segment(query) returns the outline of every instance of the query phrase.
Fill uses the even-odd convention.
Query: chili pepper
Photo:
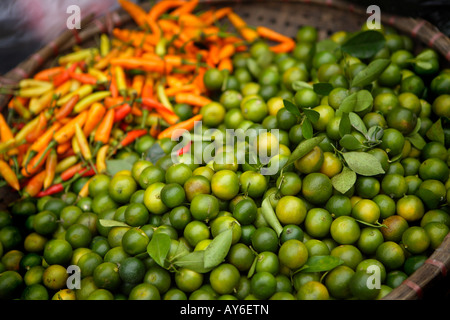
[[[93,130],[95,129],[102,119],[106,112],[106,108],[100,103],[98,102],[94,102],[96,103],[93,103],[89,110],[89,112],[85,123],[83,127],[83,132],[86,137],[90,135]]]
[[[79,100],[79,96],[80,95],[76,94],[58,109],[55,113],[54,118],[57,120],[61,120],[69,116],[72,112],[76,104],[77,104]]]
[[[93,179],[93,177],[87,181],[78,193],[78,197],[80,198],[87,197],[89,194],[89,186]]]
[[[15,140],[12,131],[2,114],[0,112],[0,132],[1,142],[6,142],[10,140]],[[18,152],[19,151],[15,149],[11,149],[13,150],[8,151],[8,155],[13,156],[11,155],[16,155]]]
[[[12,108],[19,114],[21,118],[25,120],[29,120],[31,117],[31,112],[25,107],[25,103],[26,99],[19,97],[15,97],[9,101],[11,102],[7,105]]]
[[[36,141],[41,135],[45,133],[47,125],[47,118],[46,118],[44,113],[42,111],[39,116],[39,121],[37,126],[35,130],[31,132],[27,135],[26,140],[31,143],[32,142]]]
[[[45,177],[45,171],[42,171],[32,177],[27,183],[23,190],[23,194],[22,198],[34,197],[42,190]]]
[[[107,56],[110,51],[111,47],[110,39],[109,38],[106,34],[102,34],[100,38],[100,55],[103,57]]]
[[[212,102],[213,101],[204,96],[190,93],[178,93],[175,97],[176,104],[177,103],[184,103],[189,104],[193,106],[197,106],[202,107]]]
[[[61,106],[68,102],[73,96],[78,95],[80,100],[90,95],[93,92],[94,86],[86,84],[81,86],[77,89],[73,91],[61,98],[56,102],[57,106]]]
[[[55,169],[55,173],[59,174],[60,173],[66,170],[77,163],[79,160],[80,159],[76,156],[71,156],[69,157],[64,158],[60,161],[59,161]]]
[[[206,25],[210,25],[223,18],[229,14],[232,10],[230,7],[223,7],[211,12],[211,14],[199,17],[204,21],[204,22]]]
[[[187,153],[190,150],[192,142],[189,142],[189,143],[178,151],[178,156],[182,156],[182,155]]]
[[[2,160],[0,160],[0,174],[7,183],[14,189],[18,191],[20,190],[20,185],[17,176],[14,171],[8,164],[8,163]]]
[[[81,154],[85,161],[91,162],[92,160],[92,155],[90,147],[85,135],[84,135],[83,131],[79,125],[80,124],[75,124],[75,137],[77,142],[80,149]]]
[[[228,18],[232,24],[238,31],[245,40],[251,43],[255,41],[259,37],[258,32],[248,27],[245,21],[238,15],[234,12],[232,11],[227,14]]]
[[[110,109],[106,112],[105,116],[100,123],[97,129],[94,137],[94,141],[96,142],[98,147],[99,147],[103,144],[107,144],[110,138],[111,131],[114,124],[114,117],[115,113],[114,109]]]
[[[182,5],[170,13],[171,16],[175,16],[176,17],[181,15],[190,13],[194,11],[194,10],[197,6],[199,2],[199,0],[191,0]]]
[[[44,165],[49,153],[50,149],[43,149],[38,153],[22,168],[21,173],[24,177],[30,177],[37,173],[43,166]]]
[[[161,82],[159,82],[156,89],[157,91],[157,96],[160,102],[169,110],[173,112],[173,107],[170,102],[167,96],[166,96],[164,87]]]
[[[65,70],[63,67],[59,66],[58,67],[54,67],[45,69],[35,74],[35,76],[33,77],[35,80],[46,81],[52,81],[55,77],[59,75]]]
[[[171,126],[163,131],[158,135],[158,139],[169,138],[178,138],[185,130],[190,131],[194,128],[196,122],[201,121],[203,117],[201,114],[199,114],[187,120],[178,123]]]
[[[21,80],[19,83],[19,89],[16,95],[25,98],[39,97],[48,92],[54,88],[53,84],[45,81],[36,80],[32,79],[24,79],[26,80]]]
[[[123,105],[116,108],[115,109],[114,118],[114,122],[116,123],[122,121],[126,116],[130,114],[132,110],[131,106],[127,103],[123,104]]]
[[[147,13],[138,5],[130,1],[126,0],[118,0],[118,1],[120,5],[131,17],[136,23],[139,26],[144,26],[146,18]]]
[[[34,119],[24,125],[24,127],[15,135],[15,139],[18,141],[26,140],[27,135],[34,130],[37,126],[39,121],[39,117],[35,117]]]
[[[60,144],[64,143],[70,140],[75,134],[75,123],[81,126],[85,123],[87,116],[87,111],[85,110],[78,115],[61,128],[54,134],[53,139],[49,142],[47,146],[42,153],[40,159],[35,163],[33,167],[35,168],[39,166],[44,158],[47,154],[49,150],[55,147]]]
[[[148,14],[148,18],[151,20],[156,21],[161,15],[165,13],[169,10],[183,5],[187,3],[186,2],[181,0],[165,0],[167,1],[162,1],[157,3],[153,6]]]
[[[295,43],[294,41],[286,41],[277,45],[270,47],[270,50],[275,53],[283,53],[290,52],[294,49],[296,44]]]
[[[72,72],[69,72],[69,74],[70,78],[78,81],[84,84],[96,85],[98,82],[97,78],[89,74]]]
[[[219,62],[218,69],[222,71],[227,70],[230,72],[234,71],[233,70],[233,64],[231,59],[227,58],[225,58]],[[226,83],[225,81],[224,83]]]
[[[84,61],[89,58],[91,58],[95,56],[99,53],[97,48],[86,48],[88,49],[84,49],[74,52],[70,53],[64,56],[60,57],[58,61],[60,65],[64,65],[70,63]]]
[[[142,136],[147,134],[148,132],[148,130],[144,129],[136,129],[138,130],[134,130],[127,133],[125,137],[120,143],[121,146],[124,147],[129,145],[135,141],[137,139]]]
[[[42,191],[41,191],[34,196],[37,198],[42,198],[48,196],[52,196],[59,193],[63,192],[64,190],[65,189],[63,184],[61,183],[57,183],[59,184],[55,184],[47,188],[43,188],[45,189]]]
[[[77,103],[74,108],[74,112],[77,113],[84,111],[92,105],[93,103],[101,101],[107,97],[111,96],[111,92],[109,91],[98,91],[86,97]]]
[[[56,150],[59,155],[65,154],[72,146],[71,142],[69,141],[66,142],[61,144],[57,146]]]
[[[75,176],[75,174],[86,171],[83,163],[78,163],[63,171],[60,175],[62,181],[67,181]]]
[[[127,82],[124,70],[121,66],[117,65],[114,69],[115,73],[115,79],[118,91],[121,96],[126,97],[128,88],[127,87]]]
[[[45,189],[49,188],[53,182],[55,175],[55,171],[57,163],[57,154],[54,149],[52,149],[48,157],[46,162],[46,166],[45,170],[46,174],[43,186],[44,190]]]
[[[89,68],[88,70],[88,74],[89,74],[96,78],[97,80],[97,84],[104,84],[108,82],[108,77],[101,71],[97,69],[93,68]]]
[[[166,67],[162,64],[155,61],[138,58],[130,57],[132,58],[117,58],[111,59],[110,63],[114,66],[120,66],[127,69],[139,69],[148,72],[156,72],[162,74],[166,72]]]
[[[107,168],[106,163],[106,159],[110,146],[108,145],[103,145],[99,150],[96,156],[96,164],[97,170],[99,173],[103,173],[106,172]]]

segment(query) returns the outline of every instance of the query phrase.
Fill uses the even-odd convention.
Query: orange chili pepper
[[[187,120],[178,123],[168,128],[163,131],[158,135],[158,139],[168,138],[175,139],[173,138],[178,138],[183,132],[183,130],[187,130],[190,131],[194,128],[195,124],[197,121],[201,121],[203,117],[201,114],[199,114]]]
[[[77,94],[70,99],[61,107],[56,111],[54,116],[56,120],[61,120],[69,116],[72,112],[76,104],[78,103],[79,99],[79,95]]]
[[[44,190],[45,189],[49,188],[52,184],[55,176],[55,172],[57,163],[57,155],[56,150],[52,149],[46,161],[46,165],[45,172],[46,173],[43,185]]]
[[[35,197],[43,188],[43,186],[46,174],[45,170],[44,170],[32,177],[27,184],[24,189],[23,196],[23,198],[31,197]]]
[[[115,112],[114,109],[109,109],[100,123],[96,131],[94,139],[95,142],[103,144],[107,144],[109,141],[111,132],[114,122],[114,116]]]
[[[190,93],[179,93],[175,95],[175,99],[176,103],[185,103],[193,106],[197,106],[202,107],[212,102],[213,101],[204,96]]]
[[[18,191],[20,190],[20,186],[19,181],[14,171],[8,164],[8,163],[2,160],[0,160],[0,174],[10,186],[14,189]]]
[[[106,112],[106,109],[101,103],[97,102],[93,104],[92,105],[89,110],[86,121],[83,127],[83,132],[85,136],[88,136],[95,129],[102,119]]]

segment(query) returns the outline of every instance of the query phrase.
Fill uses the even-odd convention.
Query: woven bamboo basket
[[[263,25],[294,38],[299,27],[309,25],[316,27],[319,32],[319,40],[323,39],[340,30],[352,32],[359,30],[367,20],[369,16],[365,8],[340,0],[200,0],[199,9],[226,7],[232,7],[234,11],[244,18],[249,25]],[[22,79],[29,77],[41,69],[47,67],[60,55],[68,52],[75,46],[87,47],[95,43],[103,32],[110,34],[115,27],[126,27],[133,28],[134,24],[130,16],[123,9],[111,12],[96,20],[92,15],[83,19],[81,30],[67,30],[56,39],[32,55],[9,72],[0,77],[0,85],[9,85],[17,83]],[[383,300],[409,300],[424,299],[431,297],[439,299],[450,295],[449,282],[445,275],[450,267],[450,233],[423,265],[399,286],[386,296]],[[426,47],[430,47],[436,50],[441,56],[442,64],[450,64],[450,39],[437,28],[426,20],[400,16],[384,12],[381,7],[381,23],[394,28],[400,33],[410,36],[415,42],[416,50]],[[10,189],[6,187],[0,189],[0,210],[6,207],[17,198],[17,194]],[[0,95],[0,111],[4,111],[11,97],[7,95]],[[149,9],[148,4],[143,4],[144,8]]]

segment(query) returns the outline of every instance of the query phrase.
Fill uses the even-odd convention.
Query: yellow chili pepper
[[[103,83],[107,83],[108,81],[108,77],[101,71],[97,69],[93,68],[89,68],[88,71],[89,74],[97,78],[98,82]]]
[[[34,100],[32,104],[31,102],[29,108],[32,113],[36,115],[40,113],[42,111],[50,106],[54,98],[54,91],[50,90],[39,98],[38,100]]]
[[[99,173],[107,172],[105,171],[107,170],[106,163],[106,159],[109,149],[109,145],[103,145],[99,150],[96,156],[96,166]]]
[[[75,135],[78,146],[83,157],[88,162],[92,160],[92,155],[90,147],[86,137],[85,136],[83,131],[79,124],[77,124],[79,123],[75,124]]]
[[[126,97],[128,92],[127,88],[126,79],[125,73],[123,68],[119,66],[116,66],[115,69],[115,78],[117,86],[118,91],[121,96]]]
[[[76,104],[74,108],[74,113],[79,113],[87,109],[94,103],[99,102],[108,97],[111,95],[111,91],[99,91],[87,96]]]
[[[59,63],[60,65],[64,65],[70,63],[84,61],[90,58],[95,57],[98,53],[98,49],[96,48],[86,48],[88,49],[84,49],[74,52],[68,54],[59,58]]]
[[[63,159],[59,162],[58,163],[55,169],[55,172],[58,173],[64,172],[64,171],[78,163],[79,159],[77,156],[73,155]]]
[[[100,55],[103,57],[107,56],[111,49],[111,45],[109,37],[105,34],[102,34],[100,38]]]
[[[81,99],[89,95],[93,92],[94,88],[92,85],[86,84],[85,84],[61,98],[56,102],[57,106],[62,106],[74,96],[77,95],[79,95],[80,100]]]

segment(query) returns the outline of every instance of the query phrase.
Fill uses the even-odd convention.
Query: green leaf
[[[308,83],[304,81],[297,80],[292,83],[292,89],[295,91],[299,91],[299,90],[307,88],[308,89],[313,89],[313,86]]]
[[[359,140],[354,136],[351,134],[345,134],[339,141],[339,145],[344,148],[351,151],[359,149],[363,146]]]
[[[342,172],[332,177],[331,182],[334,188],[338,191],[343,194],[345,193],[353,187],[356,181],[357,177],[356,173],[352,170],[345,166],[344,166]]]
[[[339,125],[339,132],[341,137],[345,136],[346,134],[350,134],[352,129],[350,120],[349,115],[349,113],[345,112],[343,113],[342,114],[341,119]]]
[[[373,105],[373,97],[371,93],[367,90],[361,90],[357,92],[356,97],[356,102],[354,110],[356,112],[361,112],[366,110],[372,107]]]
[[[380,141],[380,140],[382,137],[384,132],[383,128],[377,125],[369,128],[367,133],[367,137],[370,142],[375,142]]]
[[[432,125],[426,133],[427,138],[428,138],[432,141],[436,141],[441,143],[445,145],[445,134],[442,125],[442,119],[440,118]]]
[[[356,172],[357,174],[365,176],[372,176],[385,173],[383,169],[379,160],[374,156],[365,152],[347,152],[342,154],[349,168]]]
[[[367,133],[367,129],[363,121],[360,117],[360,116],[353,112],[350,112],[349,114],[349,118],[352,126],[358,131],[364,135],[368,134]]]
[[[329,271],[340,265],[341,265],[345,262],[343,260],[337,257],[329,255],[319,255],[315,256],[309,257],[305,264],[306,267],[302,268],[301,272],[322,272]]]
[[[118,172],[124,170],[131,170],[133,166],[133,163],[129,160],[123,159],[120,159],[116,160],[106,160],[107,173],[112,176],[113,176]]]
[[[313,123],[317,123],[318,120],[319,122],[320,117],[320,113],[316,111],[311,109],[305,108],[303,111],[306,117]]]
[[[170,250],[171,244],[171,240],[170,236],[164,233],[157,233],[152,236],[152,238],[147,247],[147,251],[151,258],[159,265],[165,269],[165,260]]]
[[[255,257],[249,270],[247,276],[247,278],[251,278],[255,272],[256,268],[256,265],[258,260],[258,256],[255,256]]]
[[[318,54],[318,52],[326,51],[331,52],[339,48],[339,44],[338,44],[334,41],[330,39],[325,39],[316,43],[316,47],[315,50]]]
[[[287,99],[283,99],[283,103],[285,108],[291,113],[298,116],[301,116],[301,113],[299,109],[295,104],[288,100]]]
[[[159,143],[154,143],[147,152],[146,156],[146,160],[152,162],[150,163],[156,164],[158,160],[165,156],[166,154],[162,148]]]
[[[324,139],[323,135],[319,137],[315,137],[305,140],[301,141],[291,154],[288,160],[283,167],[284,168],[285,168],[292,164],[297,160],[301,158],[307,154],[311,151],[324,140]]]
[[[106,227],[130,227],[129,225],[123,222],[117,221],[115,220],[99,219],[99,222],[101,226]]]
[[[418,68],[419,67],[424,70],[431,70],[433,67],[432,63],[425,61],[419,61],[421,60],[417,61],[416,60],[415,64]]]
[[[186,268],[196,272],[202,273],[206,273],[210,271],[211,271],[212,268],[205,268],[204,263],[204,255],[205,251],[203,250],[198,250],[200,251],[195,251],[188,253],[190,254],[185,255],[180,258],[175,260],[174,263],[176,266]]]
[[[314,83],[313,86],[314,92],[320,95],[327,96],[334,88],[332,84],[328,83]]]
[[[220,264],[224,260],[228,253],[232,243],[232,229],[227,229],[216,236],[211,242],[205,250],[204,257],[204,268],[211,268],[216,266]]]
[[[312,138],[314,133],[313,128],[311,121],[307,118],[306,117],[303,121],[303,122],[301,125],[303,136],[306,139],[310,139]]]
[[[352,93],[344,99],[341,103],[339,107],[336,111],[336,115],[341,115],[345,113],[348,113],[353,112],[356,106],[357,100],[356,92]]]
[[[422,150],[425,146],[426,145],[426,141],[424,139],[419,133],[415,133],[406,137],[406,139],[410,141],[412,145],[418,149],[418,150]]]
[[[352,87],[364,87],[370,84],[374,81],[378,79],[382,72],[390,65],[391,61],[390,59],[377,59],[371,62],[371,63],[355,76],[351,84]]]
[[[355,57],[362,59],[367,59],[372,57],[380,50],[384,47],[386,41],[384,35],[377,31],[369,30],[367,31],[359,32],[350,38],[342,44],[341,49],[345,52]]]

